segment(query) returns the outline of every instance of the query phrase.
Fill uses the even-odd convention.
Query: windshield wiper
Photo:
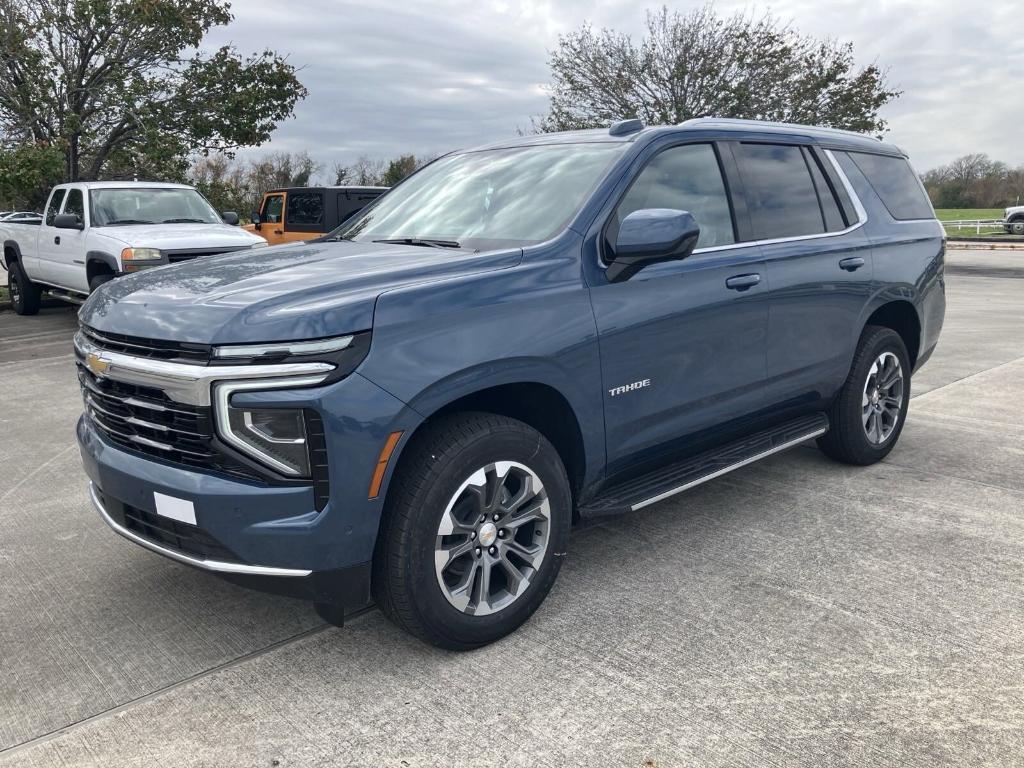
[[[194,218],[173,218],[169,219],[165,219],[160,223],[210,223],[203,220]]]
[[[409,245],[439,248],[461,248],[461,244],[457,241],[423,238],[405,237],[403,238],[395,238],[374,240],[375,243],[404,244]]]
[[[157,223],[153,221],[129,219],[118,219],[105,223],[106,226],[120,225],[143,224],[151,225]]]

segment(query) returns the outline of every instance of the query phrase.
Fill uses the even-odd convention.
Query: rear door
[[[768,294],[763,263],[757,246],[740,242],[718,148],[711,142],[673,145],[655,154],[640,171],[612,214],[603,237],[612,244],[617,225],[631,211],[646,208],[669,208],[690,211],[702,229],[697,248],[689,258],[647,266],[624,282],[599,282],[590,289],[598,329],[603,379],[609,473],[615,473],[635,464],[658,459],[692,443],[688,438],[702,432],[723,431],[763,407],[765,368],[765,343],[768,315]]]
[[[800,409],[814,409],[839,388],[848,372],[853,348],[859,334],[858,322],[871,293],[872,270],[871,245],[862,228],[865,216],[843,175],[828,153],[809,145],[760,142],[734,142],[732,146],[743,185],[753,233],[765,258],[771,294],[768,329],[766,398],[769,406],[782,412],[788,404]]]
[[[52,192],[44,214],[44,218],[39,228],[37,257],[34,262],[30,260],[26,263],[29,268],[29,277],[48,283],[57,283],[59,271],[55,264],[61,251],[63,230],[58,230],[53,226],[54,220],[61,211],[68,189],[64,187],[59,187]]]
[[[288,191],[286,198],[284,231],[282,237],[282,241],[297,241],[313,239],[323,233],[326,229],[325,225],[324,194],[322,190],[294,191]]]

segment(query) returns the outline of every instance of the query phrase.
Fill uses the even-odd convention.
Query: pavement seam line
[[[9,757],[18,753],[70,734],[100,720],[123,713],[175,690],[184,687],[204,678],[232,668],[291,644],[333,628],[328,624],[322,624],[292,636],[276,641],[271,644],[150,692],[36,737],[5,748],[0,749],[0,759]]]
[[[933,393],[938,392],[950,386],[1002,368],[1019,362],[1024,361],[1024,355],[997,365],[962,377],[917,395],[912,395],[911,400],[922,399]]]

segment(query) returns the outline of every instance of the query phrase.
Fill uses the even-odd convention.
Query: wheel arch
[[[6,240],[3,245],[2,253],[3,265],[6,270],[10,264],[21,259],[21,255],[20,248],[15,240]]]
[[[107,272],[114,275],[118,274],[119,266],[117,258],[111,254],[101,251],[97,251],[93,250],[86,253],[86,281],[88,285],[94,276]]]
[[[415,410],[424,417],[403,442],[388,481],[388,487],[392,484],[394,477],[401,469],[403,461],[410,453],[408,447],[440,417],[462,412],[481,412],[504,416],[526,423],[550,441],[561,458],[569,479],[574,501],[578,500],[588,476],[588,461],[594,461],[592,446],[589,451],[584,438],[584,431],[577,413],[567,396],[557,387],[550,383],[533,380],[519,380],[494,383],[444,399],[430,398],[431,407],[425,410],[421,402]]]
[[[901,336],[908,353],[912,370],[916,365],[920,351],[922,326],[916,307],[911,302],[904,300],[893,300],[885,303],[875,309],[866,320],[865,326],[872,325],[890,328]]]

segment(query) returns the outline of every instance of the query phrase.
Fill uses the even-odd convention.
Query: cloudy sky
[[[234,0],[235,23],[210,33],[207,45],[235,44],[243,53],[269,47],[290,56],[310,94],[291,119],[280,126],[271,143],[251,153],[306,150],[327,169],[335,162],[350,162],[358,156],[391,157],[401,153],[432,154],[510,136],[546,110],[547,55],[560,34],[578,28],[585,20],[639,36],[643,30],[645,9],[660,6],[628,0],[361,0]],[[770,10],[803,32],[852,42],[860,64],[876,61],[889,70],[890,85],[906,93],[882,111],[890,126],[889,139],[906,149],[921,171],[970,152],[984,152],[1012,164],[1024,164],[1024,90],[1024,37],[1018,3],[987,4],[979,15],[971,12],[972,6],[950,0],[770,0],[766,2],[717,1],[719,12]],[[684,11],[699,4],[700,0],[669,2],[669,8]]]

